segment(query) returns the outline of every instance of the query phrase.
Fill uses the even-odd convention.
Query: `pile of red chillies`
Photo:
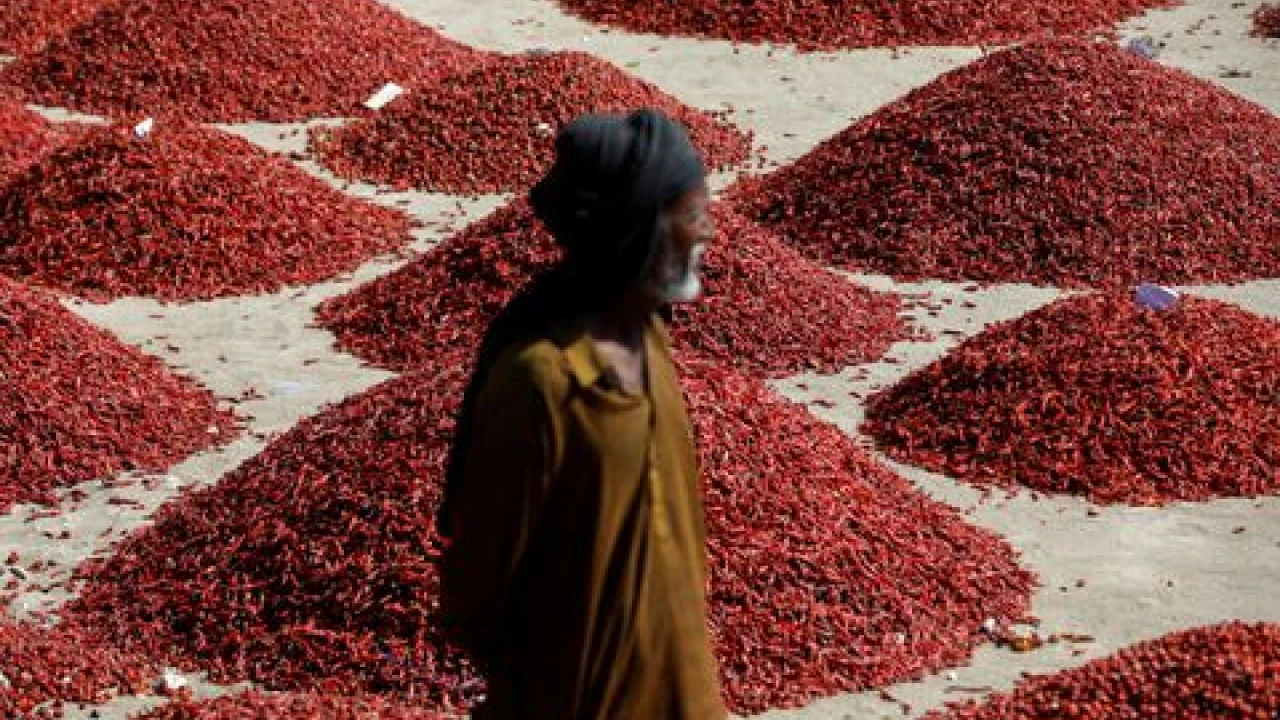
[[[801,0],[769,0],[765,2],[744,2],[740,0],[559,0],[559,4],[570,12],[593,21],[638,32],[718,38],[744,42],[793,43],[803,50],[919,45],[990,45],[1014,42],[1045,33],[1083,34],[1107,29],[1117,21],[1151,8],[1172,4],[1164,0],[953,0],[941,3],[927,0],[830,0],[818,3]]]
[[[1127,648],[1113,655],[1052,675],[1030,677],[1011,691],[995,695],[985,700],[960,703],[925,715],[921,720],[1040,720],[1051,717],[1066,720],[1148,720],[1155,718],[1178,718],[1182,720],[1267,720],[1280,716],[1280,624],[1229,622],[1175,633]]]
[[[17,173],[34,162],[61,140],[61,133],[41,117],[25,108],[21,103],[0,96],[0,185]]]
[[[352,270],[373,256],[400,249],[410,241],[410,220],[405,214],[348,197],[286,161],[230,134],[179,121],[160,118],[152,134],[140,139],[128,127],[94,127],[46,154],[12,180],[0,197],[0,273],[99,300],[142,294],[165,300],[191,300],[279,290],[290,284],[314,283]]]
[[[192,382],[171,372],[162,363],[85,322],[50,298],[0,278],[0,368],[4,392],[0,394],[0,512],[17,503],[55,503],[57,488],[133,470],[162,471],[192,453],[233,439],[237,432],[232,414],[219,410],[212,395]]]
[[[816,420],[805,408],[777,397],[764,383],[688,354],[681,354],[679,364],[699,447],[703,478],[711,578],[709,613],[726,697],[734,713],[750,714],[802,704],[817,697],[890,685],[963,663],[984,639],[981,629],[987,619],[1004,622],[1021,618],[1028,608],[1033,576],[1018,565],[1016,552],[1004,539],[967,523],[954,508],[931,499],[867,455],[835,427]]]
[[[911,280],[923,278],[1029,283],[1071,287],[1234,282],[1280,275],[1280,118],[1218,86],[1105,43],[1057,39],[998,52],[953,71],[881,109],[818,146],[796,162],[762,179],[748,179],[733,191],[742,212],[822,262]]]
[[[1155,503],[1274,493],[1280,483],[1280,322],[1257,316],[1229,304],[1184,295],[1172,310],[1160,311],[1139,305],[1127,292],[1072,297],[984,331],[939,360],[869,399],[865,431],[892,457],[977,484],[1027,487],[1046,492],[1079,494],[1101,503]]]
[[[150,681],[159,671],[150,661],[116,650],[106,643],[100,633],[64,627],[47,627],[33,622],[0,621],[0,672],[5,680],[0,683],[0,716],[7,718],[47,718],[60,716],[58,705],[63,702],[91,703],[104,701],[117,694],[123,695],[147,692]]]
[[[705,296],[699,303],[675,309],[671,330],[677,344],[748,371],[775,377],[813,368],[826,371],[880,357],[893,342],[912,336],[897,315],[901,305],[899,297],[858,287],[809,262],[754,225],[721,205],[714,210],[719,235],[708,251],[704,276]],[[471,352],[489,319],[536,273],[553,265],[559,259],[559,249],[522,199],[470,226],[409,266],[323,304],[318,311],[319,323],[338,337],[338,347],[380,366],[399,370],[437,362],[440,353]]]
[[[319,694],[285,694],[269,695],[254,691],[205,700],[179,700],[150,711],[134,715],[130,720],[297,720],[303,718],[312,720],[443,720],[443,716],[408,703],[402,704],[375,697],[347,697]]]
[[[66,610],[66,616],[147,655],[185,668],[205,670],[215,682],[255,681],[267,689],[305,689],[347,694],[391,691],[413,695],[421,704],[452,709],[468,703],[483,688],[459,653],[445,644],[436,615],[439,591],[436,564],[440,550],[433,523],[444,459],[465,380],[465,362],[447,357],[430,370],[383,383],[303,421],[211,487],[163,505],[150,524],[126,539],[111,557],[80,569],[87,583]]]
[[[0,81],[21,88],[29,101],[134,121],[142,117],[163,114],[207,122],[293,121],[352,113],[385,83],[418,84],[476,62],[484,53],[470,50],[413,21],[376,0],[251,0],[191,4],[182,0],[133,0],[105,3],[97,13],[48,40],[46,44],[0,72]]]
[[[111,0],[7,0],[4,9],[0,14],[0,54],[26,54],[35,52],[46,42],[89,18]]]
[[[323,688],[327,692],[388,692],[409,694],[429,708],[463,707],[484,689],[459,652],[445,644],[437,617],[439,541],[432,525],[465,364],[445,354],[440,363],[374,388],[305,421],[218,483],[161,508],[154,523],[125,540],[114,556],[81,572],[87,584],[66,611],[75,622],[100,629],[136,650],[226,681],[253,680],[271,689]],[[980,627],[987,618],[1016,619],[1026,610],[1032,581],[1007,542],[970,526],[951,508],[930,500],[869,459],[838,431],[772,394],[762,383],[685,354],[682,362],[706,480],[712,578],[710,613],[728,701],[739,712],[800,703],[818,694],[877,686],[960,663],[981,640]]]
[[[376,116],[342,128],[313,130],[311,147],[322,163],[344,178],[366,180],[405,189],[411,188],[460,194],[503,192],[531,186],[552,163],[555,135],[565,123],[587,112],[626,112],[644,107],[657,108],[683,123],[710,166],[720,169],[747,159],[751,138],[711,115],[690,108],[653,85],[631,76],[608,62],[579,51],[515,55],[468,67],[455,74],[411,90]]]

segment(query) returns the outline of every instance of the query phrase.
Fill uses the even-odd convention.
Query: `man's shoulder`
[[[516,385],[537,388],[549,397],[557,396],[566,391],[569,381],[563,350],[552,338],[542,338],[519,343],[507,349],[496,361],[491,377],[503,379],[503,384],[509,386]]]

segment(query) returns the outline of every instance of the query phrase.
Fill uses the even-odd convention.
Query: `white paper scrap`
[[[364,103],[365,107],[372,110],[379,110],[381,109],[404,92],[404,88],[393,82],[388,82]]]
[[[1180,296],[1178,292],[1170,288],[1152,284],[1140,284],[1134,290],[1135,301],[1142,306],[1159,311],[1166,311],[1172,309],[1177,303]]]
[[[161,687],[164,691],[171,692],[175,692],[184,688],[188,684],[186,679],[176,672],[171,669],[165,669],[161,678]]]
[[[139,138],[146,138],[151,133],[154,128],[155,123],[153,118],[148,117],[136,125],[133,129],[134,134]]]
[[[273,389],[277,394],[287,396],[294,396],[299,394],[303,391],[305,387],[304,383],[296,381],[283,381],[275,383]]]

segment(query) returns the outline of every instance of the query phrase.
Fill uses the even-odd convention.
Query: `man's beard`
[[[685,264],[678,277],[665,279],[658,288],[658,292],[663,302],[669,304],[694,302],[701,296],[702,291],[701,274],[702,259],[706,248],[705,244],[698,244],[691,249]]]

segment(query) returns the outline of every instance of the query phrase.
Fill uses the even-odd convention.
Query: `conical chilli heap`
[[[1101,503],[1153,503],[1275,493],[1280,485],[1280,322],[1256,316],[1232,305],[1184,295],[1173,310],[1163,312],[1139,306],[1128,292],[1067,298],[1019,318],[989,327],[940,359],[869,399],[865,430],[891,457],[984,486],[1024,487],[1047,492],[1078,494]]]
[[[21,89],[31,101],[135,122],[145,115],[168,114],[202,122],[291,121],[351,114],[386,82],[408,84],[439,76],[479,60],[484,54],[458,44],[374,0],[336,0],[328,2],[301,0],[232,0],[216,3],[190,3],[179,0],[133,0],[104,3],[102,9],[0,72],[0,80]]]
[[[1280,118],[1215,85],[1109,45],[1079,40],[1040,41],[997,53],[953,71],[872,114],[771,175],[750,179],[729,192],[744,213],[812,257],[851,269],[914,279],[975,280],[1065,286],[1121,286],[1149,281],[1167,284],[1214,283],[1280,276]]]
[[[445,352],[436,364],[378,386],[304,422],[214,486],[176,501],[159,510],[155,524],[130,536],[110,559],[83,569],[88,583],[65,615],[137,648],[225,682],[252,679],[269,688],[323,688],[330,692],[385,691],[410,693],[428,708],[455,708],[468,703],[483,689],[460,655],[442,640],[438,615],[437,537],[432,524],[466,361]],[[1018,617],[1027,605],[1031,577],[1016,565],[1013,549],[870,461],[836,430],[812,419],[802,408],[774,397],[762,383],[686,356],[682,361],[703,467],[710,535],[711,615],[728,701],[739,712],[796,704],[816,696],[891,683],[963,661],[979,641],[984,619]]]
[[[205,670],[216,683],[252,680],[268,690],[311,689],[340,694],[393,691],[410,694],[427,707],[448,708],[468,703],[482,688],[460,654],[445,644],[437,617],[439,541],[433,527],[444,461],[465,379],[463,357],[442,356],[440,366],[378,385],[301,422],[214,485],[167,504],[156,513],[154,524],[125,539],[111,558],[80,568],[88,583],[64,613],[69,621],[96,628],[147,654],[184,668]]]
[[[727,39],[736,41],[796,44],[800,50],[829,50],[845,48],[954,45],[962,46],[1010,44],[1045,34],[1083,35],[1091,31],[1110,32],[1112,24],[1148,9],[1174,4],[1166,0],[947,0],[943,2],[924,0],[825,0],[819,3],[802,0],[773,0],[750,2],[739,0],[687,0],[677,3],[660,0],[559,0],[559,4],[570,12],[593,21],[638,32]]]
[[[748,372],[779,376],[810,369],[829,371],[879,358],[893,342],[913,335],[898,316],[900,298],[854,285],[803,259],[760,229],[721,206],[714,209],[719,236],[709,250],[704,274],[705,296],[698,303],[675,308],[672,329],[676,344],[737,366]],[[440,353],[473,346],[488,319],[537,272],[557,263],[560,251],[524,201],[518,201],[472,225],[411,265],[320,306],[319,323],[337,335],[339,347],[378,365],[395,369],[415,368]],[[458,292],[439,292],[443,287],[458,287]]]
[[[1005,540],[968,524],[955,509],[928,497],[865,454],[836,428],[816,420],[805,408],[777,397],[762,383],[687,355],[680,362],[702,462],[711,575],[709,609],[726,695],[739,715],[798,705],[820,696],[883,687],[965,662],[983,638],[981,628],[986,619],[1015,620],[1027,612],[1033,577],[1018,566],[1016,553]]]
[[[0,512],[17,503],[55,503],[58,488],[109,477],[124,471],[161,471],[197,451],[232,440],[237,433],[232,414],[218,410],[214,397],[194,382],[171,372],[160,362],[82,320],[51,298],[0,278],[0,468]]]
[[[555,136],[562,126],[580,115],[593,112],[628,112],[642,108],[656,108],[684,124],[710,167],[725,167],[747,159],[751,137],[712,115],[691,108],[652,85],[626,73],[609,63],[579,51],[510,56],[477,65],[410,90],[375,116],[343,128],[313,130],[311,145],[322,163],[341,176],[394,186],[452,193],[487,193],[511,191],[532,186],[553,162]]]
[[[1113,720],[1121,718],[1178,718],[1188,720],[1250,720],[1280,715],[1280,624],[1231,622],[1174,633],[1121,650],[1113,655],[1056,674],[1033,676],[1024,680],[1012,691],[996,694],[985,700],[959,703],[926,715],[922,720],[1030,720],[1049,717],[1072,718],[1076,720]]]
[[[0,197],[0,273],[99,300],[138,295],[173,301],[275,291],[289,285],[312,283],[351,271],[370,258],[402,248],[411,240],[409,218],[402,213],[349,198],[284,160],[230,134],[161,117],[150,135],[140,139],[127,127],[98,127],[81,132],[75,140],[61,145],[16,177]]]

